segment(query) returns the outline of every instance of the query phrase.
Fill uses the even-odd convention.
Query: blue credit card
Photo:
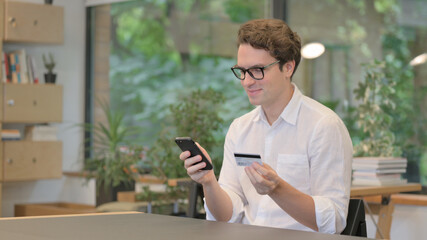
[[[262,165],[261,156],[258,154],[250,154],[238,153],[234,153],[235,158],[237,166],[250,166],[253,162],[257,162],[261,165]]]

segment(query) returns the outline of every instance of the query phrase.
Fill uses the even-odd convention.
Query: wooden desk
[[[393,186],[352,186],[350,196],[352,198],[362,198],[372,196],[381,196],[381,203],[376,206],[370,206],[369,209],[373,208],[378,215],[378,222],[377,224],[378,228],[376,234],[376,238],[381,238],[390,239],[390,232],[392,221],[392,216],[394,209],[394,205],[391,199],[391,194],[395,194],[403,192],[421,191],[421,185],[416,183],[411,183],[409,184]],[[367,206],[366,201],[365,202],[365,206]]]
[[[137,239],[162,240],[166,239],[183,240],[195,239],[200,240],[231,240],[240,239],[251,240],[268,239],[270,240],[281,239],[293,240],[291,239],[344,240],[361,239],[356,237],[290,230],[220,222],[216,222],[198,219],[139,213],[122,213],[120,214],[72,215],[56,217],[34,217],[12,218],[4,218],[0,220],[0,239],[16,240],[15,239],[38,240],[63,239],[63,240],[74,239],[85,240],[83,239],[98,240]]]

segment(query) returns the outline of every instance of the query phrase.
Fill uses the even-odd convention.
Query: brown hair
[[[253,47],[259,49],[263,49],[269,52],[271,56],[279,60],[280,59],[279,68],[282,72],[283,68],[283,65],[289,61],[294,60],[295,62],[295,67],[292,76],[295,72],[301,59],[301,41],[297,33],[292,31],[288,25],[284,21],[277,19],[258,19],[254,20],[251,20],[243,24],[238,31],[238,36],[237,45],[244,44],[249,44]]]

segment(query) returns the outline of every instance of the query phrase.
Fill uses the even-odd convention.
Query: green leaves
[[[363,65],[365,73],[364,81],[359,82],[358,86],[354,91],[356,99],[362,101],[356,108],[357,119],[356,122],[362,131],[366,134],[364,139],[354,147],[354,156],[401,156],[401,147],[395,144],[395,137],[391,129],[393,122],[393,118],[384,109],[394,109],[396,105],[392,97],[395,92],[394,88],[395,83],[386,78],[384,71],[385,67],[385,63],[377,60],[372,63]]]
[[[95,177],[98,190],[102,184],[105,188],[118,186],[122,183],[128,184],[133,180],[132,173],[132,166],[138,163],[141,159],[144,149],[140,146],[132,146],[129,141],[131,136],[137,132],[137,128],[132,126],[126,126],[123,124],[124,114],[120,112],[112,112],[108,104],[100,103],[107,121],[106,124],[99,122],[95,124],[86,124],[82,125],[86,131],[91,131],[93,138],[92,146],[86,150],[90,152],[91,156],[85,160],[84,170],[89,172],[88,178]],[[90,139],[86,139],[85,142],[90,142]]]
[[[147,154],[153,169],[153,174],[163,179],[188,177],[182,161],[179,160],[179,155],[181,151],[174,142],[174,138],[180,136],[187,136],[191,137],[202,145],[209,153],[213,162],[215,174],[219,174],[220,168],[222,161],[223,136],[221,132],[224,121],[220,116],[222,105],[225,99],[221,92],[209,88],[205,90],[197,89],[187,94],[183,94],[176,103],[169,105],[170,113],[167,117],[170,121],[170,125],[165,126],[163,130]]]
[[[49,59],[50,61],[47,60],[44,54],[42,56],[43,62],[45,66],[45,67],[48,71],[50,73],[54,72],[53,71],[54,66],[55,68],[55,62],[52,54],[50,52],[49,54]]]

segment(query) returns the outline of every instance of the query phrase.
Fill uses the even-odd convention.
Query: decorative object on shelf
[[[45,2],[44,0],[45,4],[53,5],[51,4],[53,4],[53,0],[45,0]]]
[[[47,125],[29,125],[25,126],[25,133],[24,131],[25,140],[32,141],[58,141],[57,134],[57,128],[58,127],[49,125],[45,124]]]
[[[50,83],[54,84],[56,80],[56,73],[53,73],[53,70],[55,66],[55,62],[52,54],[50,52],[49,54],[49,59],[50,61],[48,62],[45,55],[43,53],[43,61],[44,65],[48,72],[44,74],[45,79],[45,83]]]

